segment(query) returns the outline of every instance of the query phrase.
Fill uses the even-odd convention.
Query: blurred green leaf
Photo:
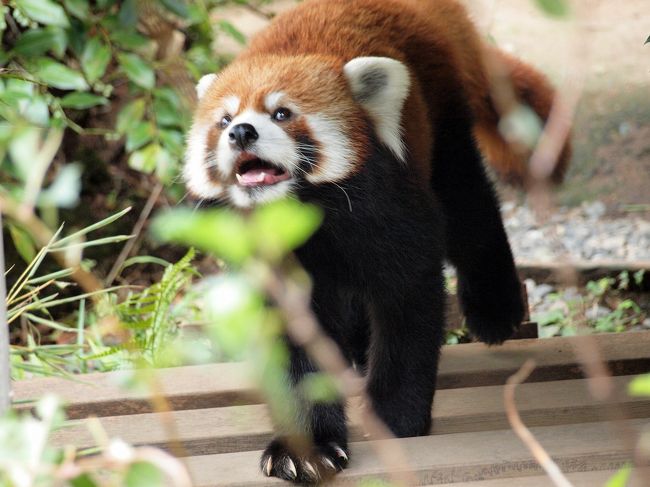
[[[278,259],[305,242],[319,226],[322,218],[320,210],[316,207],[302,204],[293,200],[281,200],[261,207],[253,214],[252,219],[258,249],[262,255],[270,259]]]
[[[567,0],[535,0],[535,1],[539,8],[547,14],[551,16],[562,18],[567,16],[569,12],[569,8]]]
[[[116,129],[118,132],[123,134],[133,129],[143,118],[146,106],[144,99],[140,98],[135,100],[124,106],[117,116]]]
[[[155,218],[152,224],[152,232],[159,240],[180,243],[195,247],[221,257],[232,263],[239,264],[252,255],[254,244],[242,216],[226,210],[214,210],[195,212],[189,209],[178,208],[161,214]]]
[[[64,10],[61,6],[50,0],[15,0],[16,5],[31,19],[46,25],[53,25],[61,27],[69,27],[69,22]]]
[[[137,0],[123,0],[118,16],[119,22],[121,26],[132,28],[136,26],[138,19]]]
[[[141,149],[132,153],[128,161],[130,168],[147,173],[152,173],[160,165],[168,165],[170,162],[170,158],[169,153],[162,148],[158,143],[152,143]]]
[[[81,65],[88,79],[88,81],[92,83],[103,76],[110,61],[111,57],[111,53],[110,48],[97,37],[93,37],[86,44],[81,57]]]
[[[36,254],[36,250],[34,242],[30,235],[26,231],[19,227],[10,223],[8,225],[10,231],[10,235],[16,249],[25,262],[29,263],[33,260]]]
[[[650,374],[646,374],[637,377],[633,379],[630,383],[628,387],[628,391],[631,396],[645,396],[650,397]]]
[[[161,141],[165,148],[170,151],[173,155],[177,157],[181,157],[183,153],[184,141],[183,135],[180,131],[176,130],[164,129],[160,129],[158,134]]]
[[[105,97],[85,92],[76,92],[66,95],[60,102],[61,106],[66,108],[85,109],[99,105],[105,105],[109,102]]]
[[[89,474],[83,474],[78,476],[71,480],[70,479],[70,483],[72,487],[97,487],[97,485],[93,479],[92,479]]]
[[[58,58],[64,55],[67,44],[67,39],[64,30],[58,27],[50,26],[51,27],[32,29],[25,31],[18,39],[14,47],[14,52],[19,55],[29,57],[39,56],[51,50]]]
[[[148,89],[154,88],[155,84],[155,74],[153,70],[142,58],[135,54],[123,53],[117,56],[120,65],[129,79],[139,86]]]
[[[52,206],[66,208],[72,208],[77,204],[81,188],[81,167],[77,164],[67,164],[62,166],[53,182],[39,194],[39,206]]]
[[[168,99],[159,97],[154,97],[153,108],[156,118],[157,124],[161,126],[172,127],[180,126],[181,118],[178,106],[174,106]]]
[[[173,13],[185,19],[188,15],[188,8],[186,2],[183,0],[160,0],[164,7]]]
[[[155,133],[154,125],[150,122],[138,122],[133,128],[127,132],[126,146],[126,150],[130,152],[141,147],[152,140]]]
[[[53,87],[66,90],[84,90],[88,89],[88,85],[82,75],[68,67],[49,58],[39,58],[34,63],[34,75],[43,82]]]
[[[630,478],[632,471],[632,466],[629,464],[625,464],[622,468],[617,471],[608,481],[604,487],[626,487]]]
[[[126,49],[133,50],[141,48],[152,41],[134,31],[118,29],[110,32],[110,37],[113,42],[120,47]]]
[[[300,386],[305,396],[309,401],[317,403],[330,403],[336,401],[339,397],[337,386],[332,377],[327,374],[319,373],[311,373],[306,375],[300,383]]]
[[[164,477],[158,468],[150,463],[146,462],[136,462],[129,467],[124,480],[124,485],[127,487],[155,487],[164,485]]]
[[[64,4],[66,9],[74,16],[82,20],[86,20],[89,15],[89,6],[87,0],[64,0]]]
[[[222,31],[242,45],[246,45],[246,37],[237,29],[229,22],[225,20],[218,20],[217,24],[221,31]]]

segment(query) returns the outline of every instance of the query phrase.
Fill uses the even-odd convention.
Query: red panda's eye
[[[290,118],[291,116],[291,111],[286,108],[282,107],[277,109],[276,109],[274,113],[273,114],[273,118],[277,121],[284,121]]]
[[[219,125],[221,129],[225,129],[231,122],[232,120],[231,116],[227,115],[225,115],[221,120],[219,123]]]

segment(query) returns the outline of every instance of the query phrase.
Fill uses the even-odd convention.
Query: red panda
[[[500,343],[511,335],[525,314],[520,285],[493,188],[484,170],[480,148],[498,173],[513,180],[527,180],[522,156],[511,151],[497,129],[498,115],[491,98],[487,61],[490,55],[504,60],[517,94],[546,120],[553,92],[547,81],[533,69],[483,44],[462,6],[454,0],[308,0],[275,19],[267,29],[253,38],[248,49],[223,71],[202,78],[197,87],[199,102],[188,138],[184,175],[190,190],[197,198],[226,201],[235,207],[249,208],[287,195],[322,207],[324,214],[323,226],[295,253],[313,280],[312,307],[325,332],[337,342],[346,357],[367,373],[367,388],[373,410],[398,438],[429,433],[439,351],[444,333],[444,288],[441,265],[446,258],[457,268],[459,298],[471,333],[486,343]],[[295,451],[290,437],[280,430],[261,457],[262,473],[298,482],[316,482],[346,467],[349,453],[343,404],[311,404],[302,397],[294,425],[314,445],[307,451]],[[317,369],[303,350],[290,343],[289,377],[294,386]],[[567,146],[554,177],[560,180],[570,154]]]

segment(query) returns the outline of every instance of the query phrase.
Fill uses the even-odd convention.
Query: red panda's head
[[[197,87],[199,102],[188,138],[184,175],[189,189],[197,197],[207,199],[226,199],[236,206],[249,207],[282,197],[301,185],[314,185],[342,181],[361,167],[368,154],[371,132],[400,159],[404,160],[405,150],[401,135],[401,111],[409,89],[409,72],[403,64],[393,59],[374,57],[356,58],[345,64],[333,59],[317,56],[266,56],[241,58],[217,75],[211,74],[201,79]]]

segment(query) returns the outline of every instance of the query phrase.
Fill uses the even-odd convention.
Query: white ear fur
[[[207,74],[202,77],[198,82],[196,86],[196,91],[198,99],[201,99],[207,91],[209,87],[217,78],[217,74]]]
[[[402,138],[401,120],[404,103],[408,95],[410,86],[410,79],[408,70],[404,64],[394,59],[382,57],[359,57],[351,60],[344,67],[344,72],[354,97],[366,110],[375,124],[377,134],[382,141],[401,161],[405,161],[406,148]]]

